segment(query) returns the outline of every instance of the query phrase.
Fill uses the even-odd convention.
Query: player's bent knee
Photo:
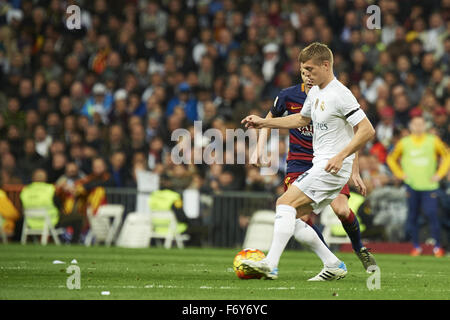
[[[337,208],[333,208],[333,210],[338,217],[342,218],[346,218],[351,213],[347,210],[344,209],[346,208],[338,207]]]
[[[336,198],[331,204],[331,206],[335,214],[339,217],[346,218],[350,213],[350,209],[347,202],[347,198],[343,199]]]

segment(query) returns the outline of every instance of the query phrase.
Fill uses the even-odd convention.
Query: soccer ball
[[[238,278],[243,279],[260,279],[262,275],[255,274],[253,273],[242,265],[242,260],[252,260],[257,261],[261,260],[265,258],[265,254],[261,250],[251,248],[247,248],[240,251],[235,257],[233,263],[233,268]]]

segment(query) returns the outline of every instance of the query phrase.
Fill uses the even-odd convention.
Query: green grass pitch
[[[411,257],[404,255],[380,254],[374,253],[380,268],[380,280],[381,288],[377,290],[368,290],[366,283],[369,276],[363,269],[361,263],[354,254],[344,253],[336,253],[345,262],[349,271],[345,279],[329,282],[306,282],[307,279],[317,274],[321,268],[321,261],[312,252],[287,250],[281,258],[279,279],[275,281],[253,280],[241,280],[236,277],[232,269],[232,260],[239,249],[211,249],[189,248],[183,250],[175,249],[167,250],[162,248],[130,249],[112,247],[54,246],[8,244],[0,246],[0,299],[108,299],[221,300],[332,299],[450,299],[450,259],[446,257],[439,259],[432,256]],[[81,289],[69,290],[65,284],[70,274],[65,272],[73,259],[77,260],[80,270]],[[53,264],[54,260],[64,261],[66,264]],[[109,291],[110,295],[101,295],[101,291]]]

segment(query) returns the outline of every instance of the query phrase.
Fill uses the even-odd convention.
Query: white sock
[[[294,233],[295,226],[296,210],[294,207],[287,205],[278,205],[276,208],[276,213],[274,227],[273,237],[271,247],[266,258],[267,263],[273,268],[277,267],[281,256],[288,242]]]
[[[328,248],[321,240],[315,231],[306,223],[300,219],[296,219],[295,224],[295,228],[294,235],[295,239],[299,242],[307,245],[311,250],[317,254],[322,261],[325,266],[332,267],[336,267],[339,265],[340,261]]]

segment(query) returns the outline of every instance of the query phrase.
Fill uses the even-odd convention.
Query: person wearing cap
[[[262,72],[265,82],[268,83],[272,81],[274,77],[277,72],[276,72],[279,67],[279,46],[275,43],[269,43],[264,46],[263,50],[264,56],[264,61],[262,67]]]
[[[6,21],[8,25],[16,26],[19,23],[23,20],[23,14],[22,10],[18,9],[11,9],[7,11],[6,16]]]
[[[420,107],[416,107],[412,109],[409,112],[409,116],[411,119],[415,117],[419,117],[423,115],[423,112],[421,108]]]
[[[108,115],[109,120],[109,124],[120,124],[124,127],[126,127],[128,122],[129,114],[127,108],[127,104],[128,94],[125,89],[120,89],[115,92],[114,97],[114,103]]]
[[[434,253],[436,257],[444,257],[444,251],[440,245],[440,223],[438,219],[438,204],[437,191],[439,187],[439,181],[447,175],[450,167],[450,157],[447,146],[443,143],[439,137],[426,132],[426,124],[423,116],[416,116],[410,122],[409,127],[411,134],[401,139],[395,146],[393,151],[387,156],[387,163],[396,178],[400,179],[406,184],[408,195],[408,215],[406,223],[406,232],[411,236],[414,248],[411,253],[412,256],[420,256],[421,250],[419,239],[419,211],[422,210],[427,216],[430,223],[431,230],[431,234],[435,242],[434,249]]]
[[[96,114],[100,116],[101,120],[104,124],[108,123],[108,114],[110,113],[113,103],[113,96],[107,90],[106,86],[102,83],[96,83],[92,89],[92,95],[86,102],[81,111],[81,114],[87,116],[92,123]]]
[[[191,86],[187,82],[183,82],[178,85],[177,90],[178,94],[171,99],[168,103],[166,113],[167,118],[173,114],[176,107],[182,107],[187,117],[190,121],[194,121],[198,119],[197,104],[197,100],[191,96]]]

